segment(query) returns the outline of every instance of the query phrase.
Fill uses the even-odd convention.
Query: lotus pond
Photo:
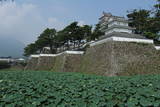
[[[123,77],[104,77],[100,76],[90,75],[75,73],[61,73],[42,71],[30,71],[26,72],[22,71],[0,71],[0,106],[8,107],[8,106],[12,107],[17,106],[30,106],[34,107],[38,106],[59,107],[113,107],[146,107],[151,106],[160,107],[160,75],[147,75],[143,76]]]

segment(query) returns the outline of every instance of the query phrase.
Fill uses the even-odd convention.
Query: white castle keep
[[[99,21],[101,28],[101,29],[104,33],[105,32],[106,35],[110,33],[117,32],[121,32],[132,33],[133,28],[129,27],[128,24],[128,19],[127,21],[124,17],[114,16],[110,13],[107,13],[103,12],[103,15],[100,19],[100,23]]]
[[[91,46],[95,46],[95,45],[104,43],[108,41],[113,41],[130,42],[147,43],[152,44],[154,43],[153,40],[145,38],[146,37],[136,34],[134,34],[133,30],[135,29],[131,27],[130,28],[128,24],[129,22],[129,21],[123,17],[115,16],[114,16],[110,13],[103,12],[103,15],[100,19],[99,17],[100,30],[105,33],[105,35],[99,38],[99,40],[94,43],[91,44]]]

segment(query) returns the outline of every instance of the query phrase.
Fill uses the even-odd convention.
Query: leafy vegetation
[[[49,72],[41,71],[43,72],[35,71],[30,72],[12,71],[0,71],[0,106],[54,106],[65,107],[63,106],[70,107],[82,107],[88,106],[92,107],[96,106],[119,107],[136,107],[134,106],[145,107],[151,106],[160,107],[160,75],[148,75],[144,76],[124,77],[106,77],[87,75],[75,73],[61,73]]]

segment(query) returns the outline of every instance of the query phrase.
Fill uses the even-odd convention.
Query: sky
[[[62,29],[67,25],[74,21],[78,21],[81,25],[85,24],[94,25],[98,23],[98,19],[102,14],[103,11],[107,12],[111,12],[114,15],[121,16],[125,16],[126,18],[127,10],[129,10],[130,11],[134,9],[144,9],[142,8],[148,9],[152,8],[152,7],[156,0],[15,0],[14,4],[10,2],[2,3],[0,5],[0,36],[6,36],[14,38],[22,42],[27,45],[28,44],[35,41],[36,39],[45,28],[57,28],[55,29],[60,30]]]

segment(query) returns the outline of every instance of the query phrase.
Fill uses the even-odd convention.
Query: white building
[[[133,31],[134,29],[130,27],[129,28],[128,22],[129,24],[129,21],[123,17],[115,16],[114,17],[111,13],[107,13],[103,12],[103,16],[100,18],[99,19],[100,30],[105,33],[105,35],[101,37],[95,42],[90,44],[90,46],[95,46],[95,45],[104,43],[110,41],[115,41],[126,42],[130,42],[145,43],[152,44],[154,43],[153,40],[145,38],[146,37],[136,34],[134,34]]]
[[[130,33],[131,35],[133,28],[129,27],[128,24],[128,19],[127,21],[124,17],[114,16],[110,13],[107,13],[103,12],[103,16],[100,18],[100,22],[99,23],[101,27],[102,32],[105,32],[105,35],[115,32],[117,32]]]

